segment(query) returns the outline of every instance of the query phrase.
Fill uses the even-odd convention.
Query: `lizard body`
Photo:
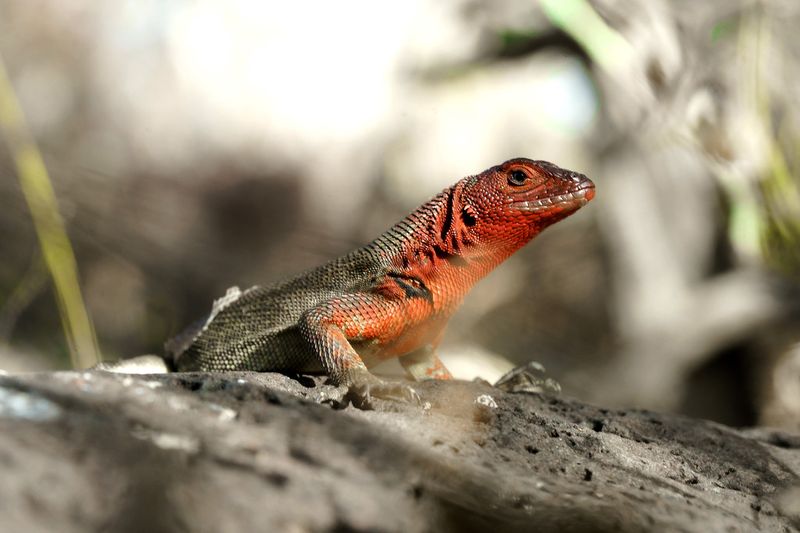
[[[361,248],[290,279],[268,286],[255,286],[242,292],[232,287],[224,297],[216,301],[210,315],[167,343],[167,358],[178,371],[225,371],[229,370],[326,372],[336,384],[351,386],[368,385],[374,392],[393,388],[369,373],[368,367],[395,356],[413,379],[448,379],[452,376],[434,353],[447,322],[474,284],[546,227],[572,214],[594,197],[594,184],[584,176],[542,161],[518,158],[465,178],[428,201],[375,240]]]

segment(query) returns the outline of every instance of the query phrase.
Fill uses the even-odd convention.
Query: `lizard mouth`
[[[528,212],[538,212],[551,210],[555,207],[561,210],[572,209],[577,209],[583,206],[595,197],[595,188],[593,184],[586,184],[579,189],[558,195],[554,195],[533,200],[514,202],[512,205],[516,208]]]

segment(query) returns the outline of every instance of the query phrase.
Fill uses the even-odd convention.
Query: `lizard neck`
[[[390,229],[370,245],[384,253],[390,269],[397,273],[420,280],[436,296],[443,307],[456,306],[473,285],[508,257],[524,243],[511,246],[487,246],[475,241],[462,214],[463,204],[461,196],[464,180],[448,188],[418,208]]]

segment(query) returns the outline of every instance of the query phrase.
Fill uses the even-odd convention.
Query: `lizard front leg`
[[[302,336],[319,357],[326,372],[336,384],[349,387],[351,394],[357,397],[362,405],[369,406],[372,396],[419,403],[419,395],[408,385],[385,381],[371,374],[362,360],[351,344],[351,341],[380,341],[393,338],[400,324],[402,306],[400,302],[393,301],[376,294],[364,293],[346,295],[326,301],[305,312],[299,322],[299,328]]]

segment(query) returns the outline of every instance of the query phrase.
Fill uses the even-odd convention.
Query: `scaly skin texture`
[[[269,286],[257,286],[241,292],[235,287],[215,303],[211,315],[166,344],[168,355],[177,370],[225,371],[230,370],[325,372],[339,385],[371,387],[372,394],[390,396],[398,390],[370,374],[368,367],[395,356],[413,379],[451,379],[451,374],[434,353],[447,322],[473,285],[545,228],[573,213],[594,197],[594,184],[586,177],[546,162],[518,158],[465,178],[428,201],[370,244],[289,280]]]

